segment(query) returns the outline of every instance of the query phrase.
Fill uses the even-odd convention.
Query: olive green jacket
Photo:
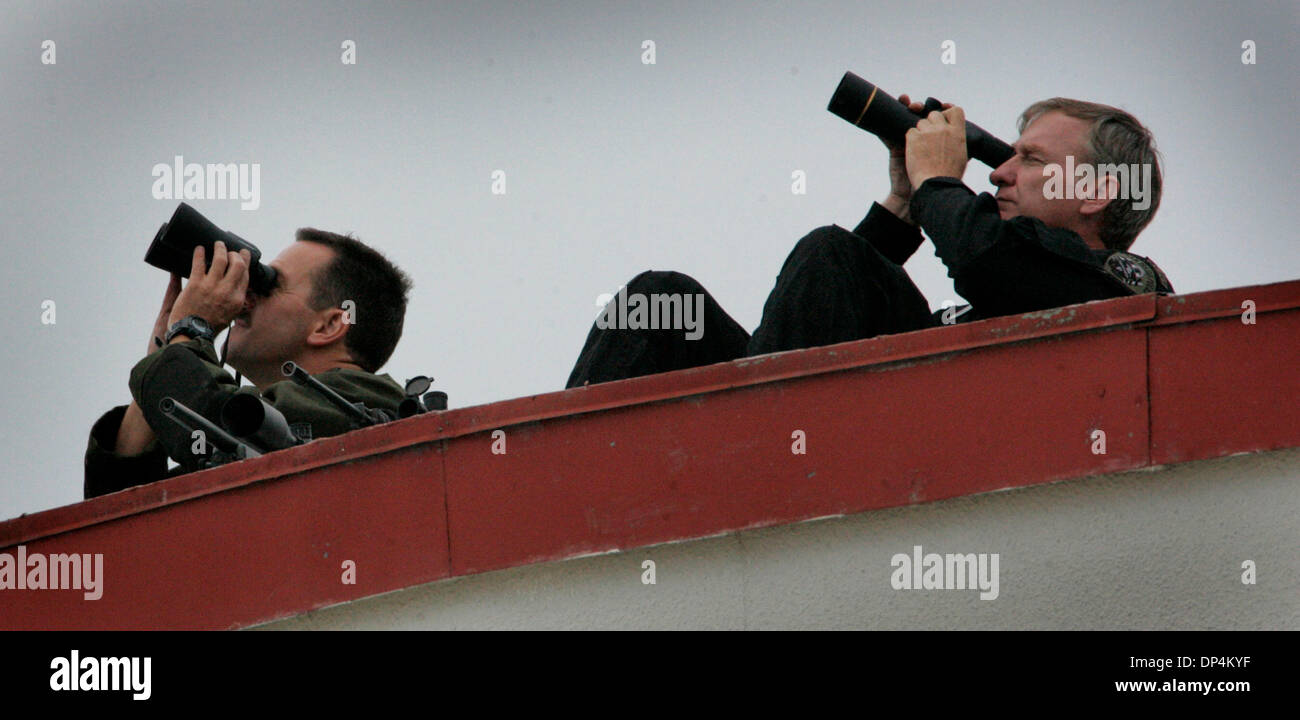
[[[148,483],[198,469],[200,458],[191,452],[193,441],[189,432],[163,414],[158,406],[163,397],[173,398],[220,426],[220,410],[235,392],[259,394],[255,387],[238,388],[233,377],[221,366],[211,340],[190,340],[168,345],[141,360],[131,371],[129,386],[132,395],[157,437],[140,455],[124,456],[114,453],[118,431],[128,406],[118,406],[101,417],[92,427],[85,459],[84,495],[89,498]],[[346,414],[313,391],[287,379],[263,390],[259,396],[282,413],[288,423],[303,435],[318,438],[345,433],[357,427]],[[405,393],[388,374],[381,375],[345,368],[336,368],[312,376],[354,404],[363,403],[367,408],[387,410],[394,414]],[[169,455],[181,465],[169,474],[167,467]]]

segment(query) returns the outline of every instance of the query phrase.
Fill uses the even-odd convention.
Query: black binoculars
[[[223,241],[228,251],[238,252],[247,249],[251,256],[249,290],[266,297],[276,285],[277,273],[274,268],[261,262],[261,251],[253,244],[228,231],[222,230],[189,205],[181,202],[168,222],[163,223],[152,242],[144,259],[148,264],[188,278],[191,270],[194,247],[204,246],[206,263],[210,268],[213,258],[213,248],[216,241]]]

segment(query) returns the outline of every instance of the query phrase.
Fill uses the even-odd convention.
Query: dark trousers
[[[765,305],[762,320],[752,337],[729,316],[700,283],[685,274],[668,271],[646,271],[633,278],[605,311],[606,318],[624,317],[620,304],[625,296],[633,306],[633,295],[704,295],[702,335],[692,340],[685,329],[660,326],[653,329],[593,326],[567,383],[568,388],[728,361],[742,357],[837,343],[937,326],[938,320],[903,268],[884,257],[865,239],[837,226],[824,226],[813,231],[799,241],[786,260]]]

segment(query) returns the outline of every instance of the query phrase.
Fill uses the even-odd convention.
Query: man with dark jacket
[[[1022,115],[1014,155],[990,174],[998,195],[976,194],[960,181],[967,162],[964,111],[952,105],[921,120],[902,146],[890,146],[891,193],[852,232],[835,225],[818,228],[798,242],[780,271],[757,328],[751,337],[691,277],[675,272],[645,272],[628,283],[593,327],[566,386],[572,387],[679,369],[747,356],[831,344],[967,321],[1147,292],[1173,293],[1173,288],[1152,260],[1126,252],[1160,205],[1161,173],[1151,133],[1128,112],[1095,103],[1056,98],[1031,105]],[[923,228],[954,279],[955,290],[972,305],[933,312],[902,266],[921,243]],[[701,296],[703,335],[665,326],[620,327],[611,320],[630,316],[622,303],[641,301],[653,308],[670,306],[665,297]],[[1068,176],[1062,188],[1060,167],[1093,169],[1090,185]],[[923,107],[902,95],[899,100],[918,114]]]
[[[355,426],[347,415],[311,390],[298,385],[281,374],[283,362],[292,361],[347,400],[394,414],[405,392],[390,376],[374,374],[388,361],[401,335],[410,280],[380,253],[351,237],[310,229],[300,229],[294,243],[270,263],[277,271],[276,285],[265,298],[249,290],[249,255],[230,252],[218,241],[208,268],[203,247],[195,248],[189,282],[181,289],[181,276],[173,274],[150,340],[147,356],[132,369],[129,383],[133,403],[110,410],[93,425],[85,458],[85,498],[93,497],[166,478],[168,456],[180,463],[178,473],[196,470],[211,444],[202,443],[164,416],[158,406],[162,397],[171,397],[219,425],[221,408],[236,392],[256,394],[281,413],[298,435],[317,438],[346,432]],[[219,361],[212,339],[229,325],[226,361],[252,381],[257,388],[239,387]]]

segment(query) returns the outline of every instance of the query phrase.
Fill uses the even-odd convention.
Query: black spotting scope
[[[226,429],[233,435],[266,452],[278,450],[302,444],[302,440],[293,432],[283,414],[256,394],[237,392],[226,401],[221,410],[221,420]]]
[[[876,86],[851,72],[846,72],[828,104],[829,111],[856,126],[892,143],[903,144],[907,131],[917,125],[921,118],[899,102]],[[995,169],[1014,155],[1012,147],[971,122],[966,121],[967,155]],[[926,101],[926,112],[939,107],[939,102],[931,98]]]
[[[145,256],[145,261],[156,267],[188,278],[191,270],[194,247],[204,246],[207,266],[211,267],[214,243],[218,240],[223,241],[229,251],[249,250],[251,258],[249,289],[260,295],[267,297],[275,286],[277,273],[273,267],[260,262],[261,252],[256,246],[228,231],[222,230],[186,203],[181,202],[168,222],[163,223],[152,242]]]

